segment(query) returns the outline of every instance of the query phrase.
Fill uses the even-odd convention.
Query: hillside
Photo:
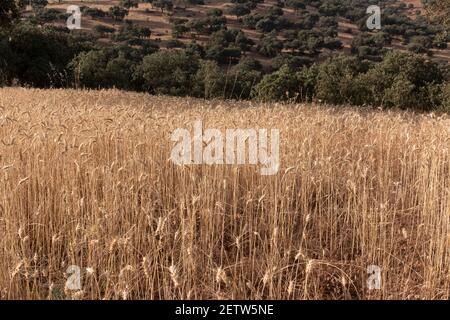
[[[31,6],[13,5],[16,9],[0,21],[0,80],[0,86],[16,86],[44,88],[64,88],[117,89],[163,95],[273,102],[314,102],[337,105],[347,104],[389,109],[393,108],[445,112],[450,111],[450,66],[447,59],[450,31],[447,23],[417,2],[380,1],[381,13],[381,29],[373,31],[367,21],[369,0],[233,0],[229,2],[194,0],[175,2],[171,0],[141,0],[58,2],[49,3],[45,0],[31,0]],[[70,12],[64,12],[70,4],[76,4],[75,8],[80,10],[81,29],[69,29],[66,21],[73,22]],[[14,4],[23,2],[8,0]]]
[[[210,19],[212,10],[221,10],[221,17],[225,18],[223,22],[226,28],[240,30],[254,43],[245,55],[257,58],[267,67],[271,67],[273,56],[261,53],[262,37],[274,28],[269,20],[273,18],[273,22],[279,25],[276,29],[277,39],[285,44],[283,52],[303,55],[313,60],[321,60],[333,51],[349,53],[356,45],[353,38],[363,35],[363,39],[358,42],[360,46],[375,48],[367,56],[378,55],[381,48],[395,48],[405,50],[410,46],[412,51],[427,52],[439,60],[449,61],[450,51],[440,45],[435,47],[434,38],[438,32],[435,26],[426,26],[427,22],[416,23],[419,12],[424,14],[423,6],[420,0],[409,0],[405,1],[385,0],[378,3],[389,13],[383,14],[383,27],[381,31],[391,36],[381,43],[374,43],[359,29],[360,20],[365,21],[365,9],[370,5],[370,1],[361,0],[351,1],[318,0],[314,1],[290,0],[275,0],[256,1],[236,0],[236,4],[228,1],[216,0],[183,1],[175,0],[171,10],[158,7],[150,3],[138,3],[137,7],[131,7],[125,19],[143,27],[148,27],[152,32],[150,39],[154,40],[162,47],[183,46],[193,41],[205,47],[212,41],[212,32],[200,31],[191,26],[185,29],[186,24]],[[312,28],[301,23],[309,19],[309,15],[317,15],[322,21],[311,29],[326,35],[330,43],[313,50],[308,49],[297,52],[297,48],[287,48],[286,44],[293,41],[296,36],[288,33],[291,31],[307,30]],[[102,26],[118,32],[123,22],[116,21],[110,17],[92,16],[88,12],[84,12],[82,18],[82,29],[91,32],[105,44],[114,41],[108,33],[93,32],[95,27]],[[99,9],[106,13],[111,7],[120,5],[120,1],[105,0],[89,1],[73,1],[49,0],[48,8],[64,14],[69,5],[73,4],[92,9]],[[253,25],[249,16],[265,16],[273,14],[262,29]],[[229,13],[236,6],[245,6],[238,3],[254,3],[248,12],[243,11],[241,17]],[[177,23],[182,26],[183,34],[174,34],[173,27]],[[57,19],[49,23],[65,26],[65,19]],[[318,38],[310,37],[299,41],[324,41]],[[408,29],[407,34],[398,33],[403,24]],[[295,9],[298,3],[305,5],[305,9]],[[275,13],[272,8],[281,8],[281,13]],[[33,16],[30,5],[26,14]],[[342,48],[332,41],[341,41]],[[443,43],[447,44],[448,38]]]
[[[229,102],[167,97],[117,91],[44,90],[3,87],[0,91],[0,246],[0,299],[391,299],[450,299],[450,219],[450,184],[449,117],[405,112],[385,112],[347,107],[332,108],[313,105],[260,104],[252,102]],[[259,165],[205,164],[178,166],[171,160],[175,143],[172,134],[177,129],[186,129],[192,136],[194,123],[201,120],[204,129],[279,129],[279,170],[273,175],[261,175]],[[66,285],[75,269],[83,279],[79,287]],[[372,270],[378,270],[379,281],[371,282]]]

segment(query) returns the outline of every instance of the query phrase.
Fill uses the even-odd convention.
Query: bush
[[[366,76],[361,80],[365,82],[370,94],[367,98],[373,105],[381,105],[387,107],[412,108],[422,110],[431,110],[435,102],[429,94],[429,91],[432,86],[443,84],[443,75],[442,71],[436,63],[426,59],[422,56],[410,53],[405,53],[397,51],[392,51],[387,54],[383,61],[368,71]]]
[[[8,74],[15,77],[21,85],[26,85],[38,87],[48,87],[52,86],[57,87],[67,85],[66,67],[73,57],[81,51],[89,47],[82,38],[75,39],[70,34],[56,31],[52,28],[48,27],[37,27],[30,24],[18,24],[7,34],[9,47],[13,55],[13,59],[5,62],[8,67]]]
[[[174,50],[164,50],[145,57],[139,66],[134,77],[142,77],[144,84],[144,89],[149,92],[159,94],[182,95],[187,95],[192,92],[193,84],[193,78],[198,69],[198,61],[195,57],[187,55],[184,51]]]
[[[183,48],[185,47],[184,43],[176,39],[170,39],[172,40],[168,40],[166,44],[166,48],[170,49],[177,48]]]
[[[262,38],[258,49],[261,54],[267,57],[274,57],[278,55],[281,51],[283,48],[283,43],[277,39],[276,33],[275,32],[271,32]]]
[[[137,0],[120,0],[119,5],[128,9],[133,8],[131,7],[137,8],[139,3],[139,1]]]
[[[130,21],[126,20],[124,24],[119,28],[119,31],[115,38],[116,41],[127,41],[131,39],[139,38],[143,38],[143,39],[147,38],[151,36],[151,30],[147,27],[143,27]]]
[[[209,9],[207,12],[207,14],[208,16],[217,17],[223,16],[223,12],[222,10],[217,8],[212,8],[214,9]]]
[[[445,112],[450,113],[450,83],[447,82],[442,84],[439,87],[439,95],[438,100],[440,105],[439,106],[439,110]]]
[[[203,46],[202,46],[194,41],[186,45],[185,50],[186,54],[188,55],[195,56],[198,58],[204,58],[205,54],[205,50],[204,50]]]
[[[46,0],[31,0],[30,3],[34,12],[38,11],[44,8],[48,5],[48,1]]]
[[[82,9],[82,13],[93,18],[102,18],[106,16],[107,14],[106,12],[102,10],[97,8],[83,7]]]
[[[118,21],[122,21],[128,13],[128,10],[122,7],[118,6],[114,6],[109,9],[109,14],[114,20]]]
[[[14,75],[14,61],[15,57],[9,43],[8,35],[0,32],[0,87],[5,85],[9,83]]]
[[[291,72],[287,66],[283,66],[277,71],[271,74],[265,75],[261,81],[256,85],[252,93],[254,97],[261,101],[267,102],[274,101],[287,101],[297,99],[298,95],[299,82],[295,74]]]
[[[215,61],[201,61],[200,66],[194,78],[194,87],[193,92],[195,96],[206,99],[219,98],[219,97],[223,98],[225,94],[224,90],[225,86],[225,78],[222,70]]]
[[[312,65],[311,64],[315,61],[311,58],[303,56],[299,56],[288,54],[280,54],[272,60],[272,67],[275,71],[276,70],[280,69],[282,66],[286,65],[288,66],[290,70],[294,71],[300,68],[300,67]]]
[[[176,22],[172,24],[172,35],[174,38],[178,38],[181,37],[190,30],[185,24]]]
[[[114,33],[115,31],[115,29],[104,25],[96,25],[94,28],[94,30],[98,33],[102,34],[109,33]]]
[[[55,9],[42,9],[36,12],[36,18],[38,21],[45,22],[53,22],[62,19],[67,19],[68,15],[65,13],[61,13],[57,10]]]
[[[230,15],[234,15],[238,18],[242,16],[247,15],[251,12],[250,8],[247,5],[243,4],[235,4],[229,11]]]
[[[335,104],[353,103],[354,104],[362,104],[364,99],[364,91],[361,87],[361,81],[356,77],[360,74],[366,71],[366,66],[360,62],[359,62],[357,58],[340,55],[339,56],[332,58],[318,66],[317,84],[315,90],[316,98],[326,103]]]
[[[163,14],[165,9],[167,11],[172,11],[173,9],[173,2],[170,0],[156,0],[153,2],[153,6],[157,8],[161,8],[160,9]]]
[[[261,64],[250,58],[244,58],[236,65],[232,67],[226,75],[227,79],[226,92],[226,98],[239,99],[247,99],[251,97],[252,91],[254,87],[258,84],[261,79],[261,73],[260,71],[262,68]]]
[[[113,49],[103,49],[101,50],[94,50],[82,53],[75,57],[69,66],[73,72],[75,81],[78,86],[89,88],[106,88],[133,89],[133,74],[134,64],[129,57],[126,56],[125,52]]]

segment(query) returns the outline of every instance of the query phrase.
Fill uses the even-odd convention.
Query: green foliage
[[[425,36],[415,36],[411,37],[410,42],[408,45],[408,50],[417,53],[427,53],[429,49],[431,49],[433,45],[432,40],[429,38]]]
[[[119,5],[125,8],[129,9],[135,7],[133,8],[137,8],[139,3],[139,1],[137,0],[120,0]]]
[[[234,15],[239,18],[240,17],[248,14],[252,11],[251,10],[247,5],[243,4],[235,4],[229,11],[230,15]]]
[[[190,31],[190,28],[184,23],[180,23],[182,22],[175,21],[172,25],[172,35],[174,38],[178,38],[183,36],[186,33]]]
[[[222,10],[217,8],[212,8],[214,9],[211,9],[207,11],[207,15],[213,17],[219,17],[223,16],[223,12]]]
[[[226,48],[221,45],[213,45],[208,47],[204,56],[208,59],[214,60],[220,64],[233,64],[238,62],[240,57],[241,57],[241,52],[239,48],[233,47],[228,47]]]
[[[41,9],[45,8],[48,4],[48,1],[46,0],[30,0],[31,5],[33,9],[35,12],[40,10]]]
[[[261,40],[258,49],[261,54],[267,57],[274,57],[278,55],[281,51],[283,48],[283,43],[279,40],[277,39],[277,35],[273,30],[272,32],[264,36]]]
[[[160,9],[163,14],[165,10],[168,11],[172,11],[173,7],[173,2],[170,0],[156,0],[153,2],[153,6],[157,8],[161,8]]]
[[[244,58],[236,65],[232,67],[226,75],[227,77],[227,91],[226,98],[239,99],[246,99],[250,98],[254,87],[258,84],[262,77],[262,73],[261,72],[262,68],[261,64],[253,59],[249,58]]]
[[[115,32],[115,29],[104,25],[96,25],[94,28],[94,30],[98,33],[103,35],[104,34],[110,34]]]
[[[108,88],[115,87],[128,90],[143,90],[158,94],[191,95],[208,98],[245,99],[255,97],[264,101],[319,101],[332,104],[348,104],[429,110],[437,108],[449,110],[450,94],[443,70],[439,65],[416,53],[432,55],[435,48],[446,48],[450,38],[446,26],[431,22],[419,14],[412,20],[406,13],[406,6],[390,5],[388,0],[380,0],[378,4],[383,7],[383,30],[376,32],[365,30],[367,0],[282,0],[251,13],[263,0],[232,0],[231,14],[236,15],[246,28],[254,29],[265,34],[256,45],[241,29],[228,29],[223,11],[219,9],[205,9],[206,14],[201,18],[177,18],[169,13],[173,39],[164,42],[167,48],[178,48],[159,52],[158,39],[150,41],[151,30],[128,21],[118,24],[117,30],[98,24],[90,35],[99,38],[111,34],[108,41],[95,46],[84,38],[84,32],[70,32],[63,27],[39,25],[65,18],[68,14],[52,9],[46,9],[47,0],[31,0],[35,14],[30,17],[31,24],[10,25],[24,7],[24,0],[3,0],[0,5],[0,26],[8,28],[0,29],[0,85],[15,83],[41,87],[75,85],[91,88]],[[361,26],[361,34],[349,29],[345,32],[354,34],[351,49],[352,56],[333,56],[329,51],[343,49],[337,34],[338,22],[342,17]],[[96,8],[82,7],[82,13],[93,18],[101,18],[108,15],[121,22],[129,12],[126,8],[138,7],[138,0],[121,0],[118,6],[111,7],[108,13]],[[164,12],[173,10],[173,0],[144,0]],[[400,40],[412,53],[387,52],[386,46],[392,45],[392,39]],[[195,37],[209,35],[205,48],[194,41],[186,45],[177,38]],[[264,67],[256,60],[245,56],[247,52],[258,53],[271,59]],[[294,8],[297,17],[294,21],[286,19],[282,8]],[[203,0],[191,0],[184,3],[199,4]],[[268,70],[274,71],[265,75]]]
[[[194,41],[186,45],[185,50],[186,54],[190,56],[195,56],[198,58],[204,58],[205,54],[205,50],[204,49],[201,45]]]
[[[309,68],[305,67],[296,72],[293,72],[288,65],[283,65],[280,69],[264,77],[253,90],[253,96],[259,100],[267,102],[274,101],[288,101],[292,102],[305,101],[311,101],[315,95],[315,90],[317,85],[318,69],[315,65]]]
[[[200,67],[195,77],[195,84],[194,91],[196,96],[209,99],[213,98],[234,99],[246,99],[250,98],[253,87],[260,81],[261,75],[260,69],[263,67],[254,60],[255,59],[248,58],[244,59],[238,64],[229,69],[225,72],[215,61],[207,61],[201,62]]]
[[[438,95],[438,104],[439,102],[438,110],[445,112],[450,113],[450,83],[446,82],[439,86],[437,91]]]
[[[254,41],[247,37],[245,33],[243,31],[239,30],[236,35],[234,41],[235,45],[239,47],[242,51],[250,51],[251,47],[255,44]]]
[[[245,36],[242,31],[236,30],[221,29],[212,34],[206,50],[206,58],[214,60],[220,64],[237,63],[241,55],[241,51],[248,50],[253,43],[252,41]]]
[[[225,94],[224,90],[225,86],[225,78],[221,69],[215,61],[201,61],[198,71],[194,78],[194,85],[193,92],[195,96],[207,99],[218,98],[223,98]]]
[[[124,24],[122,24],[116,36],[115,34],[115,40],[118,41],[128,41],[132,39],[141,38],[148,38],[151,36],[151,32],[150,28],[141,26],[130,21],[126,20]]]
[[[185,47],[184,43],[176,39],[169,39],[166,44],[166,48],[170,49],[175,48],[183,48]]]
[[[246,15],[243,20],[244,26],[248,28],[255,29],[261,32],[267,33],[275,30],[279,31],[283,29],[290,29],[293,25],[290,21],[283,17],[282,18],[283,12],[281,8],[274,6],[266,10],[264,14],[257,13]]]
[[[7,60],[8,71],[7,73],[14,77],[20,84],[38,87],[61,86],[67,84],[66,69],[67,65],[77,53],[89,47],[89,44],[81,38],[76,39],[67,33],[58,32],[51,28],[46,27],[38,28],[29,24],[18,24],[12,29],[10,33],[5,35],[8,39],[8,44],[10,49],[13,53],[13,57]]]
[[[366,70],[366,66],[358,61],[357,58],[339,55],[318,66],[317,84],[315,90],[316,98],[324,102],[334,104],[354,103],[359,102],[360,94],[360,82],[357,77],[358,75]]]
[[[93,18],[102,18],[106,16],[107,14],[106,12],[102,10],[97,8],[83,7],[82,9],[81,7],[82,14],[85,15],[89,16]]]
[[[66,13],[62,13],[59,11],[55,9],[41,9],[36,12],[35,18],[40,22],[51,22],[59,20],[65,20],[70,16]]]
[[[160,51],[148,56],[145,56],[142,62],[138,67],[136,74],[136,77],[141,77],[144,81],[144,89],[147,91],[158,94],[183,95],[187,95],[192,92],[193,82],[193,78],[198,69],[198,62],[195,57],[187,55],[184,51],[174,50],[167,50],[163,51]]]
[[[73,72],[75,81],[78,86],[90,88],[111,88],[115,87],[121,89],[133,89],[133,73],[135,66],[130,56],[124,51],[114,48],[112,49],[107,49],[93,50],[88,52],[84,52],[78,55],[69,65]]]
[[[332,50],[340,49],[342,45],[341,41],[335,37],[335,34],[331,34],[331,36],[324,36],[324,34],[320,32],[312,30],[302,30],[297,32],[288,32],[287,35],[286,48],[290,49],[298,53],[308,52],[313,54],[317,53],[320,49],[325,48]]]
[[[226,24],[227,22],[226,17],[222,16],[212,15],[208,15],[208,17],[201,19],[193,19],[186,24],[189,29],[198,33],[199,34],[211,34],[220,30],[226,28]]]
[[[308,57],[304,56],[300,56],[289,54],[281,54],[272,59],[272,67],[275,71],[276,70],[280,69],[282,66],[286,65],[288,66],[290,70],[295,71],[299,69],[300,67],[305,66],[310,66],[314,61],[314,60]]]
[[[273,73],[264,76],[254,89],[253,94],[257,99],[265,102],[274,101],[287,101],[296,99],[299,87],[299,83],[295,73],[292,73],[287,66],[283,66],[278,70]]]
[[[366,33],[362,33],[356,36],[352,41],[351,52],[361,58],[370,59],[375,59],[385,51],[385,46],[390,45],[392,40],[391,36],[389,34],[382,32],[378,32],[374,34]]]
[[[388,107],[409,108],[413,108],[423,110],[431,109],[435,103],[429,95],[429,91],[432,86],[441,84],[443,81],[443,76],[442,71],[437,64],[419,55],[392,51],[386,55],[385,59],[368,71],[366,75],[361,79],[365,84],[370,94],[367,99],[371,101],[373,105],[380,105]]]
[[[109,9],[109,13],[112,18],[116,21],[122,21],[128,13],[128,10],[122,7],[118,6],[114,6]]]
[[[287,6],[294,9],[297,13],[300,10],[305,9],[306,7],[303,1],[299,0],[287,0],[286,3]]]

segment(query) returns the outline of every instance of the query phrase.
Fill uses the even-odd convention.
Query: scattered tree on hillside
[[[283,48],[283,43],[277,39],[277,34],[273,31],[272,31],[261,39],[259,46],[259,52],[263,55],[267,57],[274,57],[278,55],[281,51]]]
[[[128,10],[122,7],[118,6],[114,6],[109,9],[109,13],[113,18],[114,20],[118,21],[122,21],[128,13]]]
[[[165,10],[168,11],[172,11],[173,9],[173,2],[170,0],[156,0],[153,2],[153,6],[160,9],[163,14]]]
[[[236,16],[238,18],[242,16],[247,15],[251,12],[250,8],[248,6],[244,4],[235,4],[229,11],[229,13]]]
[[[125,8],[129,9],[135,7],[133,8],[137,8],[139,3],[139,1],[137,0],[120,0],[119,5]]]
[[[429,16],[432,20],[436,20],[448,26],[450,25],[450,0],[427,0],[429,1],[425,1],[427,11]]]
[[[32,0],[30,1],[33,11],[35,11],[36,12],[43,9],[44,8],[48,5],[48,1],[46,0]]]

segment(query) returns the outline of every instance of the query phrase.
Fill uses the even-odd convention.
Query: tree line
[[[258,60],[242,54],[253,43],[241,31],[228,29],[222,26],[213,32],[209,45],[205,48],[194,41],[181,47],[161,50],[156,42],[148,40],[152,30],[128,22],[124,23],[114,35],[115,43],[108,46],[100,45],[87,34],[70,32],[66,29],[50,26],[41,26],[28,22],[10,23],[19,16],[12,0],[6,0],[0,7],[0,85],[17,85],[34,87],[113,88],[179,96],[191,96],[209,99],[215,98],[230,99],[254,99],[262,101],[317,102],[332,104],[348,104],[426,110],[447,109],[450,105],[450,87],[448,80],[447,64],[440,64],[419,53],[390,50],[380,50],[378,59],[368,59],[364,53],[348,56],[336,54],[321,62],[283,52],[274,33],[268,33],[257,49],[273,58],[271,70],[267,72]],[[313,51],[318,42],[323,47],[326,42],[307,41],[313,36],[304,29],[286,38],[286,43],[295,46],[296,50]],[[353,41],[370,41],[381,46],[386,40],[383,32]],[[322,20],[322,26],[333,27],[333,21]],[[208,16],[212,17],[222,17],[218,11]]]

